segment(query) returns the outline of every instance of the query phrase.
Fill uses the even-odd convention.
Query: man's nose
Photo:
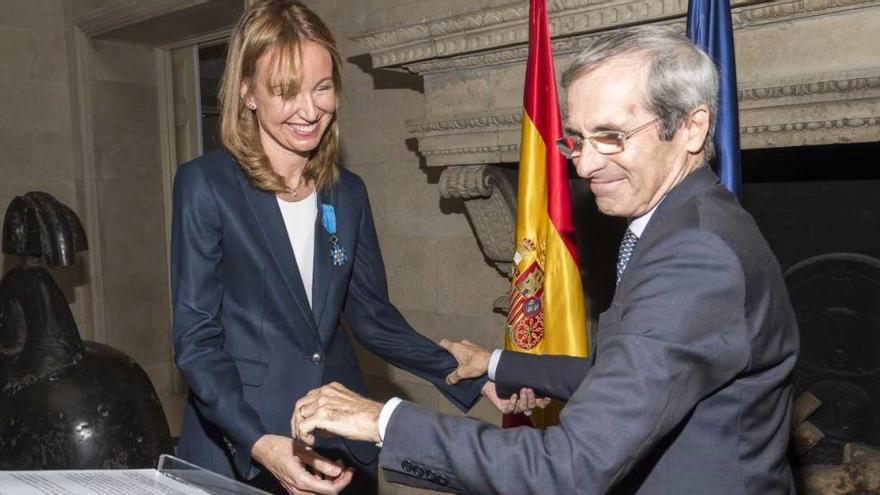
[[[605,156],[597,152],[589,143],[585,143],[580,153],[577,157],[573,158],[573,162],[575,166],[577,173],[581,178],[588,179],[592,177],[594,173],[604,167],[605,160]]]

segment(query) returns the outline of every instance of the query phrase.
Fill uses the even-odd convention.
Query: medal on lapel
[[[349,259],[345,248],[339,244],[339,240],[337,235],[335,211],[333,205],[324,203],[322,205],[322,223],[330,238],[331,245],[329,253],[333,266],[342,266]]]

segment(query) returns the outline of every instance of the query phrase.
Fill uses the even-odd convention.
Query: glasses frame
[[[582,152],[584,141],[589,141],[592,147],[599,153],[605,155],[620,153],[625,149],[626,142],[634,135],[660,121],[662,117],[655,117],[655,118],[628,131],[600,131],[584,136],[573,134],[566,134],[562,137],[556,140],[555,144],[560,153],[568,159],[578,158]],[[614,145],[596,142],[597,136],[615,136],[619,143],[618,145]],[[568,140],[572,140],[574,147],[568,145]],[[608,148],[608,146],[614,146],[614,148]]]

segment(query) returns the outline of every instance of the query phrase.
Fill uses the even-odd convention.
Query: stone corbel
[[[498,166],[486,165],[447,166],[441,174],[439,184],[442,198],[462,199],[478,241],[485,256],[500,272],[509,277],[513,259],[516,218],[516,189],[514,177],[515,172]],[[494,305],[495,309],[507,313],[509,294],[505,293],[496,299]]]

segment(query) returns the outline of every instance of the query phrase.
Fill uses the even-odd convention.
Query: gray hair
[[[659,135],[662,140],[670,140],[691,111],[702,104],[708,105],[710,118],[705,147],[705,160],[709,162],[714,156],[714,145],[713,141],[718,103],[718,72],[710,57],[672,26],[644,25],[614,31],[599,38],[578,55],[562,77],[562,86],[566,90],[579,78],[612,58],[627,55],[644,55],[649,58],[651,64],[648,76],[645,108],[660,118]]]

